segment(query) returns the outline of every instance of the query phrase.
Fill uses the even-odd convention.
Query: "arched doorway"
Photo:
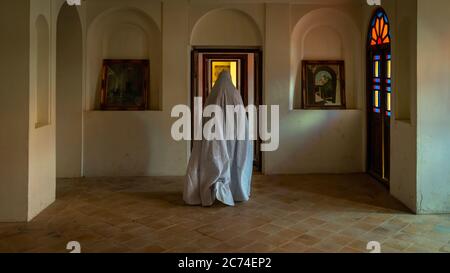
[[[83,96],[82,87],[83,80],[82,75],[83,60],[82,27],[79,15],[76,7],[72,7],[65,3],[62,7],[59,14],[57,22],[57,41],[56,64],[56,168],[57,178],[67,178],[80,177],[82,174],[82,97]]]
[[[253,18],[244,12],[236,9],[220,9],[210,11],[198,19],[192,31],[191,38],[192,51],[191,54],[191,105],[195,110],[194,97],[201,97],[204,103],[211,91],[216,77],[221,70],[225,69],[230,71],[234,83],[236,87],[241,93],[245,105],[250,105],[260,106],[262,102],[262,66],[263,54],[262,49],[263,39],[259,28]],[[261,141],[257,140],[254,145],[254,170],[258,172],[262,171],[262,153],[260,147]],[[222,29],[218,33],[217,29]]]
[[[368,172],[376,178],[389,186],[390,170],[390,130],[392,107],[391,99],[392,73],[392,67],[390,23],[387,14],[382,8],[378,8],[374,13],[371,19],[368,33],[367,52],[367,113],[368,121],[367,126],[368,130],[367,134],[368,156]]]

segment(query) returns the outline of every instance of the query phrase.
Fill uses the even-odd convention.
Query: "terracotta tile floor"
[[[252,201],[229,208],[219,204],[209,208],[185,206],[182,201],[182,178],[107,178],[58,180],[57,201],[30,223],[20,223],[0,224],[0,252],[67,252],[66,245],[69,241],[80,241],[83,252],[367,252],[366,246],[369,241],[380,241],[383,252],[450,252],[450,215],[415,216],[390,196],[384,188],[364,174],[349,175],[256,176],[255,175]]]

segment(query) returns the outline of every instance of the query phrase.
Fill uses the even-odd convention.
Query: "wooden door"
[[[262,55],[260,49],[215,49],[193,49],[191,56],[192,57],[191,66],[192,75],[191,82],[191,102],[193,107],[194,97],[202,97],[204,103],[209,95],[213,86],[213,79],[215,75],[212,70],[213,62],[236,62],[237,67],[235,83],[236,87],[240,92],[245,106],[251,103],[257,106],[262,105],[262,93],[261,89],[262,85]],[[254,147],[254,170],[258,172],[262,170],[262,154],[260,148],[261,140],[256,140]],[[250,81],[248,67],[249,61],[249,54],[252,54],[253,73],[253,77]],[[253,83],[253,95],[250,99],[249,92],[249,83]],[[195,109],[192,110],[193,114]]]
[[[374,13],[369,29],[369,37],[367,49],[367,136],[368,172],[376,178],[389,186],[390,172],[390,130],[392,111],[392,74],[391,41],[388,18],[383,9],[378,8]]]

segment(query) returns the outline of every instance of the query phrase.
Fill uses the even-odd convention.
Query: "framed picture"
[[[149,60],[114,60],[108,59],[103,61],[101,92],[101,110],[114,110],[123,111],[148,110],[149,79]]]
[[[344,61],[314,61],[304,60],[302,63],[302,109],[346,109],[345,84],[345,68]]]
[[[238,60],[212,60],[211,63],[211,90],[219,76],[222,71],[229,71],[234,85],[238,90],[239,88],[238,83],[239,67]]]

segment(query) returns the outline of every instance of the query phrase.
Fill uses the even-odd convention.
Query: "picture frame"
[[[341,60],[302,60],[302,78],[302,109],[320,109],[325,110],[342,109],[346,109],[345,82],[345,62]]]
[[[105,59],[103,63],[101,79],[101,88],[100,109],[106,111],[143,111],[148,109],[149,100],[150,64],[150,60],[110,59]]]
[[[211,85],[211,89],[212,89],[220,73],[225,70],[229,71],[234,85],[237,89],[240,89],[240,84],[239,72],[240,64],[238,59],[227,59],[225,60],[211,60],[210,65],[210,69],[211,73],[210,77]]]

